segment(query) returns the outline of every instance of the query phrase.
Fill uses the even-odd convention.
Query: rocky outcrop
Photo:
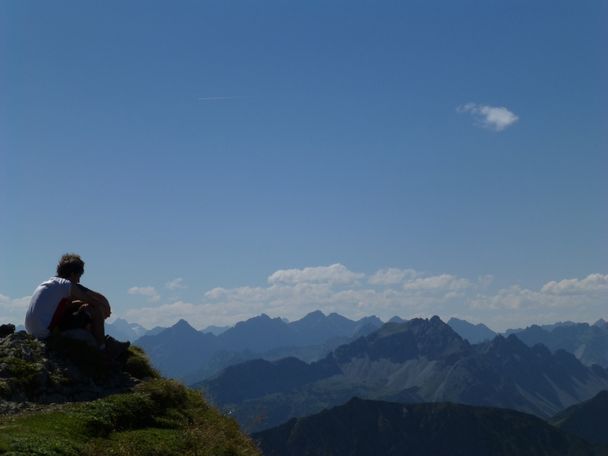
[[[143,379],[149,377],[158,377],[157,373],[151,369],[142,351],[133,347],[119,359],[110,359],[103,353],[79,341],[56,336],[43,341],[35,338],[22,331],[14,332],[12,325],[1,325],[0,330],[0,408],[0,414],[8,414],[32,409],[37,410],[48,404],[88,401],[117,393],[129,391]]]

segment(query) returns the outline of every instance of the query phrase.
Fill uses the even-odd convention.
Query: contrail
[[[241,98],[243,97],[235,96],[213,96],[211,97],[199,97],[198,100],[201,101],[210,101],[225,100],[229,100]]]

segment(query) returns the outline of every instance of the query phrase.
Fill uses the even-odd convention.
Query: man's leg
[[[103,309],[99,306],[92,305],[87,303],[83,303],[80,307],[79,311],[84,311],[90,316],[91,320],[90,326],[90,330],[93,335],[101,348],[105,343],[105,326],[104,322],[105,318]]]

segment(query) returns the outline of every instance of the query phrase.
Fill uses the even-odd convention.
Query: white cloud
[[[549,282],[542,287],[541,292],[556,295],[568,295],[588,293],[604,293],[608,292],[608,274],[604,275],[595,273],[597,274],[591,274],[582,279],[565,279],[558,282],[554,281]]]
[[[165,284],[165,287],[171,290],[183,289],[187,288],[185,284],[184,283],[184,279],[182,278],[177,278],[170,281]]]
[[[140,287],[132,287],[128,289],[128,294],[133,295],[139,295],[146,296],[150,302],[155,302],[160,300],[160,296],[154,287],[150,286]]]
[[[20,298],[11,298],[0,293],[0,308],[5,311],[14,311],[25,310],[28,308],[30,300],[31,300],[31,296],[27,296]]]
[[[374,313],[383,318],[389,318],[396,314],[405,317],[425,315],[432,311],[445,310],[451,301],[461,296],[464,289],[476,286],[467,280],[448,274],[426,277],[412,269],[400,270],[395,268],[380,270],[368,277],[364,274],[350,271],[342,265],[337,265],[299,269],[279,270],[269,276],[267,286],[258,287],[214,288],[204,293],[202,301],[196,304],[179,302],[129,311],[129,316],[145,326],[162,322],[170,324],[180,318],[185,318],[197,328],[213,324],[225,325],[263,313],[295,320],[312,311],[319,309],[327,313],[336,312],[351,318],[360,318]],[[401,279],[400,287],[390,286]],[[366,284],[373,281],[373,289]],[[176,313],[178,306],[181,313]]]
[[[584,278],[552,281],[535,290],[516,285],[500,288],[492,287],[492,276],[470,279],[447,273],[432,275],[409,269],[385,268],[368,275],[349,271],[344,265],[338,265],[282,270],[271,273],[266,286],[244,286],[232,288],[213,288],[204,293],[199,302],[177,301],[130,310],[125,314],[126,318],[148,327],[159,325],[168,326],[183,318],[199,329],[211,324],[230,325],[262,313],[291,320],[299,319],[307,313],[319,309],[326,313],[336,312],[353,319],[374,314],[385,320],[395,315],[405,318],[439,316],[446,320],[453,316],[466,318],[483,323],[498,331],[513,327],[556,322],[561,320],[594,321],[605,315],[608,298],[608,275],[592,274]],[[135,293],[152,297],[157,296],[153,287],[133,287]]]
[[[608,300],[608,275],[598,274],[591,274],[581,279],[566,279],[558,281],[551,281],[545,284],[537,290],[525,288],[518,285],[503,288],[491,294],[479,294],[470,298],[467,302],[468,307],[478,313],[478,319],[494,320],[497,328],[504,329],[515,326],[525,326],[533,323],[538,324],[552,323],[565,320],[593,322],[606,314],[606,304]]]
[[[439,275],[415,279],[404,284],[403,288],[406,290],[416,291],[439,292],[463,290],[472,286],[472,284],[469,280],[461,278],[448,274]]]
[[[464,113],[468,113],[472,115],[478,125],[496,131],[502,131],[519,120],[518,116],[505,107],[495,107],[486,105],[482,105],[470,102],[457,107],[457,112]]]
[[[369,279],[369,283],[375,285],[394,285],[403,283],[407,280],[411,280],[417,276],[417,272],[413,269],[385,268],[387,269],[382,269],[373,274]]]
[[[19,298],[12,298],[6,295],[0,294],[0,324],[5,323],[23,324],[25,318],[25,314],[32,296],[26,296]]]
[[[309,267],[302,269],[296,269],[278,270],[268,277],[268,283],[273,284],[290,284],[318,282],[319,283],[342,284],[352,283],[364,277],[364,274],[358,273],[354,273],[341,264],[334,264],[329,266]]]

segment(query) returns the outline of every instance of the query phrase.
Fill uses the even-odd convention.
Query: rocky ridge
[[[14,332],[14,325],[1,325],[0,330],[0,414],[9,414],[27,410],[39,410],[50,404],[89,401],[113,394],[129,391],[144,378],[158,377],[157,373],[148,366],[142,351],[132,347],[120,360],[111,360],[104,357],[99,351],[80,342],[59,337],[52,337],[44,341],[35,338],[22,331]]]

